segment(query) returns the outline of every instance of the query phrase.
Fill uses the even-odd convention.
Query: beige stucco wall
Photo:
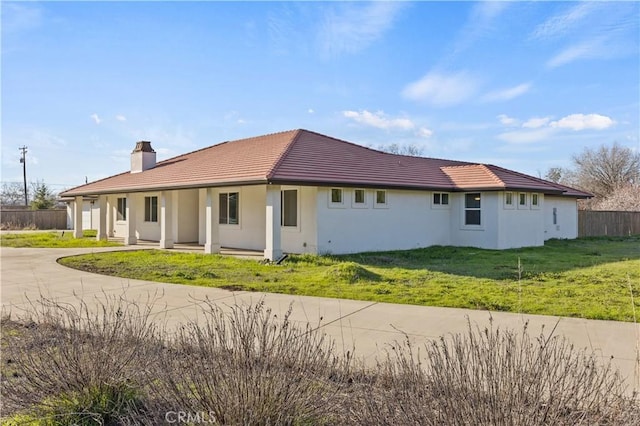
[[[554,196],[546,196],[543,210],[544,218],[544,239],[547,240],[552,238],[571,239],[577,238],[578,232],[577,200],[573,198]],[[556,208],[557,214],[557,223],[553,224],[553,209]]]

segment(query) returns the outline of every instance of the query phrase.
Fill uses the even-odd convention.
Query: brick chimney
[[[155,167],[156,163],[156,153],[151,146],[151,142],[147,141],[138,141],[135,148],[131,154],[131,173],[138,173]]]

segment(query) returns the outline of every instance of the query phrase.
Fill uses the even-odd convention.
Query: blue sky
[[[128,170],[130,153],[137,140],[151,140],[160,160],[224,141],[298,128],[304,128],[372,147],[392,144],[420,146],[425,156],[489,163],[539,176],[553,166],[570,166],[573,153],[616,141],[635,150],[640,149],[640,3],[636,2],[354,2],[2,2],[2,181],[23,181],[19,147],[26,144],[28,180],[42,180],[57,191]]]

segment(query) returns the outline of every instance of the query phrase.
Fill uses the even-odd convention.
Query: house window
[[[219,193],[219,224],[232,224],[237,225],[239,222],[239,210],[238,206],[239,200],[239,192],[232,192],[228,193]]]
[[[449,204],[449,194],[447,193],[434,193],[433,196],[433,204],[435,205],[439,205],[444,206]]]
[[[126,204],[127,199],[125,198],[117,198],[117,220],[120,221],[125,221],[127,218]]]
[[[145,197],[145,222],[158,222],[158,196],[152,196],[150,197]]]
[[[506,192],[505,195],[505,205],[508,206],[512,206],[513,204],[513,193],[511,192]]]
[[[297,227],[297,190],[282,190],[281,193],[281,225],[288,227]]]
[[[526,206],[527,204],[527,194],[523,193],[520,193],[518,194],[519,198],[519,206]]]
[[[354,203],[357,204],[364,204],[365,202],[365,190],[363,189],[355,189],[354,192]]]
[[[557,209],[555,206],[553,209],[552,215],[553,213],[553,225],[557,225]]]
[[[384,190],[376,190],[375,194],[376,205],[386,205],[387,200],[386,199],[386,191]]]
[[[531,201],[532,207],[538,207],[539,205],[539,195],[534,193],[534,194],[531,195]]]
[[[481,225],[481,193],[469,193],[465,195],[465,225]]]
[[[337,204],[341,204],[343,201],[343,193],[342,189],[338,188],[332,188],[331,191],[331,203]]]

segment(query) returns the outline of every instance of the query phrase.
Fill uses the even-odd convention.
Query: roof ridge
[[[501,179],[485,164],[479,164],[480,168],[481,167],[488,172],[493,179],[495,181],[502,186],[505,187],[507,186],[505,182]]]
[[[306,130],[302,129],[294,129],[296,130],[291,130],[284,132],[279,132],[271,134],[271,135],[290,132],[295,132],[291,139],[288,143],[286,147],[281,153],[278,158],[273,165],[268,171],[265,177],[268,180],[272,179],[273,176],[278,168],[284,160],[301,135]]]

